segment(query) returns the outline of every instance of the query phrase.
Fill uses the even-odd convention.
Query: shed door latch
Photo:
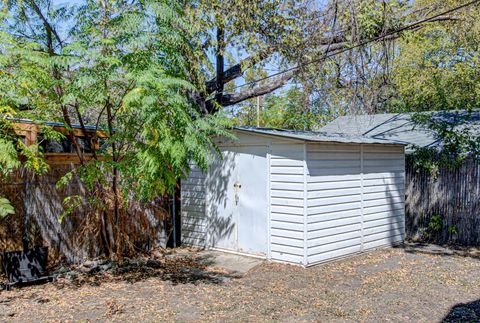
[[[234,184],[235,198],[235,204],[238,205],[239,201],[239,191],[241,188],[241,184],[239,182],[235,182]]]

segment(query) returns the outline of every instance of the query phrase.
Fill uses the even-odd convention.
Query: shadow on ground
[[[168,255],[162,258],[140,259],[133,260],[125,259],[122,263],[104,262],[88,262],[80,266],[67,268],[67,267],[58,268],[54,273],[59,281],[55,284],[61,288],[71,284],[78,287],[87,284],[94,286],[98,286],[103,283],[115,281],[122,281],[133,283],[146,280],[151,278],[155,278],[170,282],[175,285],[178,284],[195,284],[199,283],[218,284],[222,284],[231,279],[240,277],[237,273],[214,267],[215,263],[215,258],[212,254],[201,254],[176,255],[178,254]]]
[[[406,242],[397,248],[402,248],[408,253],[414,253],[432,255],[446,256],[450,256],[471,257],[471,258],[480,259],[480,248],[453,247],[449,246],[448,247],[425,243],[417,242]]]
[[[458,304],[454,306],[443,320],[442,322],[450,322],[454,323],[467,322],[480,322],[480,299],[469,303],[462,304]]]

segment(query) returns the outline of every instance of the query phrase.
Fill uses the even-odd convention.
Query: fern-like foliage
[[[93,124],[109,135],[92,159],[85,159],[74,170],[59,181],[59,187],[67,185],[70,180],[80,178],[89,192],[88,200],[81,203],[77,196],[65,199],[65,215],[83,204],[95,205],[104,209],[110,208],[112,195],[121,194],[120,199],[124,205],[132,201],[148,201],[169,191],[179,179],[188,175],[192,162],[205,170],[217,149],[212,140],[213,136],[230,136],[226,129],[230,126],[228,119],[220,114],[209,116],[202,115],[194,97],[204,91],[205,80],[203,76],[206,60],[198,35],[202,32],[189,18],[185,11],[186,3],[170,0],[108,1],[86,1],[80,6],[67,3],[61,5],[50,0],[6,1],[2,13],[3,22],[0,26],[0,106],[9,106],[19,117],[63,122],[70,129],[70,124]],[[10,140],[8,154],[20,154],[27,157],[23,165],[41,173],[49,168],[40,162],[43,153],[39,145],[27,146]],[[43,138],[72,141],[73,136],[61,136],[43,128]]]

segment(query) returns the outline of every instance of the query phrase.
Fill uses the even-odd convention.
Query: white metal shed
[[[224,157],[216,159],[206,174],[194,169],[187,180],[182,181],[181,205],[182,227],[182,243],[209,248],[214,248],[260,256],[272,260],[299,264],[307,266],[367,250],[396,244],[403,241],[405,228],[404,203],[404,144],[369,138],[325,135],[321,133],[252,128],[236,128],[234,132],[238,140],[217,140]]]

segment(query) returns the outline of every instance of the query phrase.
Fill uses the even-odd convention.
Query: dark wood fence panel
[[[443,244],[451,243],[467,246],[480,246],[480,161],[476,159],[466,159],[459,168],[452,170],[441,168],[436,176],[427,171],[418,169],[409,155],[406,164],[406,223],[407,237],[414,240],[420,240]]]
[[[11,201],[15,208],[15,214],[0,220],[0,252],[6,251],[21,250],[23,245],[22,238],[28,238],[30,245],[38,245],[50,246],[49,256],[55,259],[61,259],[71,262],[79,262],[88,257],[94,257],[99,254],[98,243],[86,233],[87,222],[86,224],[87,209],[76,211],[59,222],[58,217],[64,210],[62,203],[65,197],[73,195],[85,196],[85,189],[79,181],[73,181],[63,189],[56,189],[56,183],[59,178],[71,170],[71,165],[51,165],[50,171],[41,177],[33,176],[21,171],[13,175],[9,182],[0,184],[0,196],[4,196]],[[122,229],[131,239],[135,249],[139,251],[147,251],[153,247],[158,246],[165,247],[167,238],[164,230],[167,214],[160,201],[146,206],[134,205],[127,211],[123,210],[122,216],[126,217]]]

